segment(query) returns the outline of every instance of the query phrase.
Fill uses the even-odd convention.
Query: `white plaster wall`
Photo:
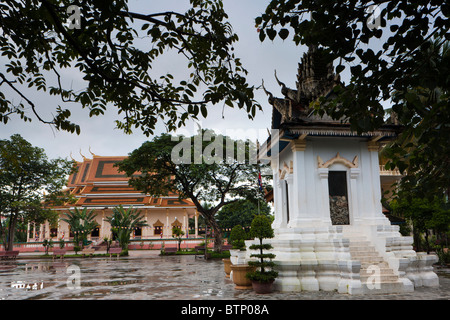
[[[277,180],[282,176],[285,165],[290,166],[291,162],[294,163],[293,174],[293,187],[289,186],[290,194],[289,199],[291,203],[290,210],[290,222],[288,227],[292,228],[308,226],[328,226],[332,223],[329,217],[328,194],[328,187],[319,174],[318,161],[318,155],[325,162],[335,157],[339,151],[340,156],[352,162],[354,158],[358,156],[358,168],[353,170],[352,175],[349,168],[341,163],[336,163],[329,167],[329,171],[338,170],[347,171],[347,186],[351,224],[385,224],[387,220],[382,213],[378,157],[378,152],[374,151],[370,152],[367,147],[367,140],[362,138],[344,137],[307,137],[306,150],[297,152],[304,153],[300,156],[295,156],[289,144],[279,155],[278,161],[272,164],[274,171],[275,222],[274,227],[286,227],[281,215],[285,214],[283,188],[281,184],[277,184]],[[294,164],[303,162],[303,168]]]

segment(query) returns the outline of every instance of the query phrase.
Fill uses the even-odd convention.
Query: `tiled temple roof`
[[[152,197],[136,190],[127,183],[129,179],[123,172],[119,172],[117,167],[113,167],[116,163],[125,159],[127,157],[108,157],[93,155],[93,159],[83,158],[83,162],[74,161],[77,171],[69,176],[67,187],[70,193],[76,197],[77,199],[75,204],[68,204],[63,207],[83,206],[90,207],[114,207],[120,205],[131,206],[140,206],[170,208],[195,208],[195,204],[189,199],[178,200],[178,194],[172,193],[164,197]]]
[[[310,46],[308,50],[303,56],[298,66],[296,89],[289,88],[282,82],[278,78],[275,72],[275,77],[281,88],[282,98],[275,97],[264,88],[264,81],[263,88],[268,96],[268,100],[272,107],[272,129],[280,129],[288,134],[297,136],[302,134],[315,135],[330,135],[353,136],[357,134],[351,132],[349,123],[341,119],[333,119],[325,113],[323,116],[318,116],[310,106],[310,103],[316,101],[321,97],[333,97],[333,88],[337,85],[345,86],[340,80],[340,76],[335,74],[332,62],[327,61],[323,50],[314,46]],[[398,128],[395,122],[387,123],[374,134],[368,133],[369,136],[374,135],[391,136],[397,134]]]

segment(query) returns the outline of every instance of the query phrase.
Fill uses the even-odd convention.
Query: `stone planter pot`
[[[231,260],[229,259],[222,259],[222,260],[224,264],[224,269],[226,276],[226,278],[230,278],[231,268]]]
[[[268,294],[272,292],[273,290],[273,286],[274,280],[267,282],[252,281],[252,287],[256,294]]]
[[[242,251],[237,249],[233,249],[231,250],[230,251],[230,259],[232,264],[235,265],[245,264],[246,260],[245,258],[246,256],[246,251],[244,250]]]
[[[231,264],[232,279],[235,285],[235,289],[243,290],[244,289],[252,289],[252,281],[246,278],[246,274],[249,272],[253,272],[256,268],[248,265],[235,265]]]

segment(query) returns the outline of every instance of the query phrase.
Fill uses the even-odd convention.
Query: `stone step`
[[[390,268],[387,262],[383,261],[381,262],[376,263],[372,262],[361,262],[361,270],[364,270],[374,265],[379,267],[382,268]]]
[[[374,252],[376,251],[374,247],[372,246],[349,246],[349,249],[351,253],[354,252]]]
[[[403,289],[403,285],[404,284],[399,281],[395,281],[397,282],[382,282],[374,284],[363,282],[361,282],[363,290],[363,294],[381,294],[400,293],[404,292]]]
[[[398,280],[398,276],[396,275],[385,275],[382,274],[378,275],[370,275],[360,276],[361,283],[365,283],[372,282],[375,280],[375,283],[379,282],[382,283],[393,282],[397,282]]]
[[[365,257],[374,256],[372,257],[377,257],[380,255],[375,251],[350,251],[350,254],[352,258]]]
[[[370,240],[369,242],[367,238],[349,238],[349,243],[350,247],[352,245],[358,244],[365,245],[370,245]]]
[[[362,234],[355,231],[348,232],[344,232],[343,237],[349,239],[349,249],[352,260],[357,260],[361,262],[360,277],[363,294],[380,294],[399,293],[403,292],[403,283],[399,281],[398,277],[390,267],[388,263],[382,258],[369,240]],[[373,265],[379,268],[377,275],[373,269]],[[374,284],[373,279],[377,279]]]
[[[362,263],[360,264],[366,263],[373,264],[377,264],[383,262],[384,262],[383,258],[379,256],[359,256],[354,258],[354,259],[359,261]],[[353,257],[352,258],[353,260]]]
[[[382,275],[394,275],[394,273],[392,269],[387,267],[379,267],[379,273]],[[361,268],[360,272],[360,276],[362,277],[365,276],[369,276],[374,274],[374,270],[373,269],[365,268]]]

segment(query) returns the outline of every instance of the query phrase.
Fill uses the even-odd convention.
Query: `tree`
[[[431,201],[427,198],[413,198],[410,201],[405,190],[398,199],[393,200],[390,204],[393,210],[394,214],[407,218],[411,221],[413,228],[414,243],[417,251],[421,250],[421,235],[424,234],[426,250],[429,254],[430,250],[430,244],[429,242],[430,230],[434,230],[438,235],[447,233],[450,229],[450,211],[442,197],[434,197]]]
[[[399,113],[404,115],[401,121],[405,126],[399,137],[385,147],[383,151],[389,160],[386,166],[390,168],[398,167],[404,174],[396,190],[401,190],[403,195],[408,194],[410,200],[414,197],[422,198],[426,196],[431,200],[438,194],[445,190],[445,186],[450,186],[449,167],[450,161],[450,147],[448,142],[450,138],[450,128],[447,124],[441,123],[440,117],[444,116],[443,112],[448,112],[448,104],[449,86],[444,88],[438,87],[434,77],[438,71],[434,68],[441,66],[443,61],[450,64],[450,43],[437,40],[429,42],[429,47],[421,51],[413,57],[420,66],[413,78],[422,78],[416,85],[408,88],[406,93],[402,92],[396,92],[393,97],[396,110],[401,109]],[[416,110],[421,108],[422,112]],[[442,112],[438,110],[442,107]]]
[[[147,226],[147,223],[142,219],[141,212],[136,209],[131,207],[127,209],[123,208],[121,204],[120,206],[113,208],[113,214],[104,219],[110,223],[112,232],[116,235],[122,250],[128,250],[128,246],[130,239],[131,234],[135,228],[140,227]]]
[[[190,8],[185,12],[166,11],[162,12],[134,12],[129,9],[127,0],[109,1],[89,0],[85,1],[59,0],[24,1],[8,0],[0,3],[0,53],[9,59],[0,73],[0,85],[8,88],[21,102],[14,104],[14,96],[8,98],[4,89],[0,95],[0,121],[5,123],[14,115],[18,115],[27,122],[32,119],[25,111],[30,108],[39,121],[53,125],[58,129],[79,133],[81,127],[70,120],[71,109],[59,105],[53,109],[54,118],[44,119],[42,106],[36,105],[31,96],[24,88],[29,87],[53,96],[59,96],[64,104],[74,102],[89,110],[89,117],[102,115],[110,104],[116,107],[118,113],[123,115],[123,120],[117,120],[117,127],[128,133],[134,128],[140,127],[146,135],[153,134],[157,121],[162,121],[170,131],[182,126],[189,117],[196,118],[201,115],[206,117],[208,104],[216,104],[223,100],[230,107],[235,105],[246,110],[251,119],[260,106],[253,100],[253,88],[248,85],[245,77],[247,73],[233,51],[233,45],[238,39],[227,19],[221,0],[190,0]],[[160,56],[172,52],[186,58],[186,79],[176,79],[170,74],[155,74],[152,69]],[[71,80],[63,76],[68,73],[66,69],[75,69],[82,74],[85,87],[73,88],[67,85]]]
[[[450,8],[449,3],[430,0],[416,1],[377,1],[361,0],[339,1],[272,0],[262,15],[256,18],[260,38],[262,42],[267,37],[272,40],[277,36],[286,40],[291,32],[294,43],[320,47],[327,54],[329,63],[336,61],[336,73],[341,74],[345,70],[350,73],[350,82],[345,85],[338,85],[333,89],[337,97],[330,99],[322,98],[311,104],[319,115],[326,113],[336,119],[349,120],[352,129],[359,133],[376,130],[384,123],[388,110],[383,109],[383,104],[390,101],[398,123],[403,126],[408,135],[413,134],[418,140],[416,151],[408,160],[402,159],[402,151],[398,149],[392,150],[400,153],[392,165],[403,171],[408,167],[411,174],[421,172],[420,192],[431,194],[442,191],[449,186],[450,168],[450,146],[448,142],[450,137],[449,78],[450,59],[448,54],[437,57],[436,50],[429,50],[432,46],[431,39],[440,39],[435,48],[442,48],[445,40],[450,40]],[[432,99],[436,87],[441,89],[440,99]],[[428,55],[434,51],[434,56]]]
[[[69,210],[66,214],[66,218],[61,218],[61,220],[67,222],[74,236],[73,241],[77,248],[80,244],[82,249],[87,242],[87,237],[98,225],[95,220],[96,216],[95,210],[90,210],[89,212],[87,208],[80,209],[75,207],[73,211]]]
[[[252,164],[251,151],[257,149],[248,141],[236,141],[208,130],[204,130],[192,137],[173,137],[168,134],[163,134],[150,141],[143,143],[141,147],[133,151],[128,158],[117,164],[120,171],[124,171],[130,178],[129,183],[136,189],[154,196],[166,196],[170,193],[177,193],[181,199],[191,199],[200,213],[214,232],[214,247],[216,251],[221,251],[222,243],[222,232],[216,219],[216,214],[224,205],[235,202],[241,199],[255,199],[260,195],[257,187],[259,164]],[[201,202],[208,202],[213,204],[210,208],[206,207]]]
[[[43,245],[45,249],[45,255],[48,255],[48,250],[51,248],[53,248],[54,244],[52,239],[48,240],[49,239],[45,239],[43,242]]]
[[[172,237],[176,239],[177,239],[178,245],[178,251],[181,251],[181,248],[182,236],[186,235],[185,234],[185,232],[181,230],[182,229],[175,226],[172,229]]]
[[[67,181],[67,176],[73,171],[73,163],[60,158],[49,161],[43,149],[33,146],[19,135],[11,135],[10,140],[0,140],[0,213],[8,219],[7,229],[0,223],[0,233],[6,250],[13,250],[14,230],[19,221],[23,223],[32,222],[39,224],[47,220],[51,222],[57,218],[57,214],[48,208],[49,203],[57,205],[71,200],[71,196],[62,190]]]
[[[258,205],[254,202],[245,199],[243,200],[239,200],[233,203],[228,204],[222,207],[219,211],[217,215],[218,224],[220,228],[225,229],[232,228],[237,225],[246,226],[246,227],[250,226],[253,219],[255,215],[259,214],[268,216],[270,213],[270,208],[267,202],[259,200],[259,213],[258,210]]]

